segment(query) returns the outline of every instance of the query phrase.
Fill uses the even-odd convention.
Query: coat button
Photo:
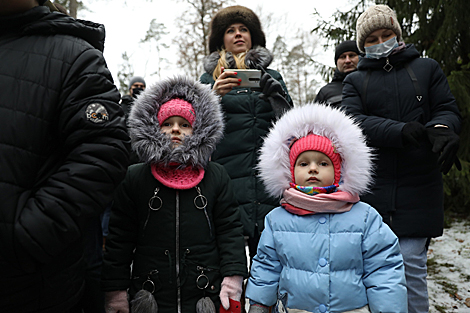
[[[319,311],[323,313],[327,311],[327,307],[323,304],[320,304],[322,305],[319,305]]]
[[[320,258],[319,261],[319,265],[322,267],[326,266],[328,262],[327,261],[325,258]]]
[[[327,220],[326,217],[320,217],[319,220],[320,225],[321,224],[325,224]]]

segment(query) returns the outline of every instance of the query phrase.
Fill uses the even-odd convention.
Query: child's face
[[[334,182],[334,167],[329,157],[322,153],[323,152],[309,150],[311,151],[305,151],[298,156],[294,168],[294,174],[295,184],[302,186],[321,187],[331,186]]]
[[[192,135],[193,131],[191,124],[187,120],[182,117],[178,116],[172,116],[167,119],[162,123],[161,128],[162,132],[168,134],[173,142],[173,147],[181,145],[183,141],[185,136],[189,136]]]

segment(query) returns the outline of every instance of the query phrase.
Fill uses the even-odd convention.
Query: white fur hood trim
[[[299,138],[312,134],[328,137],[335,146],[342,159],[340,190],[356,194],[362,194],[367,192],[372,179],[372,150],[366,144],[366,139],[357,123],[340,109],[315,103],[310,103],[303,106],[294,108],[284,114],[274,125],[264,142],[260,152],[258,168],[262,180],[268,193],[276,197],[280,197],[292,181],[290,169],[289,154],[289,144],[293,137]]]
[[[211,85],[206,85],[183,76],[178,76],[163,80],[149,87],[137,97],[132,107],[129,118],[128,125],[133,148],[143,162],[150,163],[168,164],[174,162],[182,166],[205,167],[218,142],[222,138],[224,129],[223,116],[220,104],[220,99],[211,89]],[[192,104],[195,112],[196,118],[193,124],[193,134],[184,140],[181,145],[173,149],[170,137],[162,132],[157,117],[160,106],[173,98],[181,98]]]

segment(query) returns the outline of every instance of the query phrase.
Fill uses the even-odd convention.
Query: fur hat
[[[160,81],[145,89],[134,102],[129,116],[128,125],[133,149],[144,163],[167,165],[176,163],[182,167],[204,168],[216,146],[222,137],[224,128],[222,111],[219,98],[212,90],[210,85],[205,85],[197,81],[184,76],[178,76]],[[193,134],[183,141],[181,145],[174,148],[169,136],[161,131],[158,114],[162,105],[177,97],[191,104],[195,114],[193,126]]]
[[[260,21],[257,15],[253,11],[246,7],[237,5],[224,8],[217,12],[210,23],[210,31],[208,43],[210,53],[223,49],[224,40],[223,42],[225,32],[229,26],[235,23],[242,23],[249,29],[252,43],[252,47],[259,46],[266,47],[266,40],[264,32],[262,30]]]
[[[359,49],[357,47],[356,41],[350,40],[346,40],[336,46],[335,51],[335,66],[337,63],[337,61],[341,55],[342,54],[346,52],[354,52],[359,55],[360,53]]]
[[[358,19],[356,24],[357,46],[361,52],[365,52],[364,44],[367,37],[373,32],[379,29],[391,29],[397,36],[397,41],[402,41],[402,31],[397,19],[396,13],[387,5],[376,5],[370,7],[364,12],[360,15]]]
[[[341,176],[339,190],[355,194],[362,194],[368,191],[368,187],[372,179],[372,151],[366,144],[366,139],[357,123],[352,117],[348,116],[339,108],[318,104],[310,103],[289,110],[276,122],[266,138],[260,151],[259,163],[257,168],[260,172],[260,177],[268,193],[275,197],[280,197],[285,190],[289,188],[292,181],[291,160],[291,145],[294,149],[296,142],[292,144],[293,139],[301,142],[302,138],[314,135],[325,137],[332,145],[328,150],[327,154],[334,155],[334,149],[339,154],[341,167],[340,172]],[[322,139],[323,143],[328,143],[327,141]],[[333,152],[329,149],[334,146]],[[334,156],[332,161],[337,162]],[[336,166],[335,168],[335,181],[336,179]],[[319,146],[316,142],[315,149]]]
[[[312,150],[321,152],[327,156],[332,162],[334,169],[334,183],[339,183],[341,176],[341,158],[335,147],[329,139],[325,137],[313,134],[306,136],[301,138],[297,140],[292,144],[289,155],[290,163],[290,168],[292,176],[292,182],[296,183],[295,182],[295,177],[294,173],[295,165],[296,161],[300,154],[306,151]]]
[[[172,116],[178,116],[182,117],[188,121],[192,126],[195,120],[195,114],[194,109],[190,103],[182,99],[175,98],[165,103],[161,106],[157,116],[160,126],[161,126],[163,122]]]
[[[132,77],[129,83],[129,90],[132,86],[132,85],[138,82],[143,83],[145,87],[146,85],[146,83],[143,77],[139,76],[136,76]]]

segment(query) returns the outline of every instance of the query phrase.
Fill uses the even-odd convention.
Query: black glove
[[[418,148],[420,147],[420,141],[423,141],[426,137],[426,128],[420,123],[416,121],[413,121],[406,123],[402,129],[401,136],[402,134],[402,139],[405,143],[409,143]]]
[[[432,145],[432,151],[435,153],[439,153],[438,164],[440,165],[440,169],[443,174],[447,174],[450,169],[454,163],[459,171],[462,169],[460,162],[457,156],[457,152],[459,147],[459,136],[455,132],[450,129],[446,127],[430,127],[426,129],[428,138]]]
[[[258,97],[266,101],[269,101],[272,106],[274,112],[276,117],[280,117],[284,112],[288,110],[291,106],[284,97],[285,93],[280,82],[273,78],[270,74],[266,72],[264,68],[260,66],[257,68],[261,70],[260,85],[261,93]]]

